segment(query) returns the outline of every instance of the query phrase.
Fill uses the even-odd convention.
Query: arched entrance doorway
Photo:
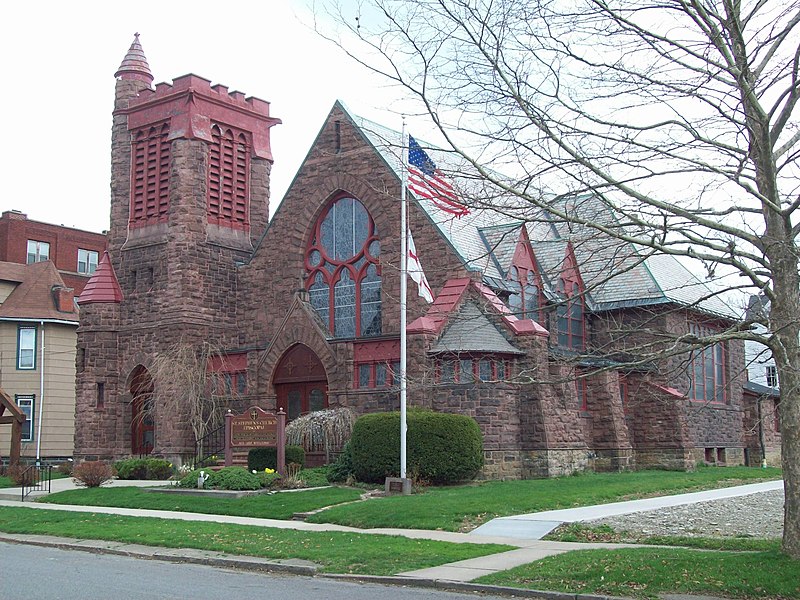
[[[154,416],[152,410],[152,397],[154,389],[152,377],[145,367],[139,365],[133,370],[129,379],[129,389],[132,399],[131,430],[131,452],[134,457],[149,454],[153,451],[154,443]]]
[[[287,421],[291,421],[303,414],[324,409],[328,407],[327,388],[327,379],[324,367],[314,352],[306,346],[301,344],[295,344],[283,356],[276,367],[273,381],[277,398],[277,406],[287,412]]]

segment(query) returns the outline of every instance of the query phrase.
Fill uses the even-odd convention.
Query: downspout
[[[38,406],[38,416],[36,452],[36,466],[40,465],[41,444],[43,403],[45,380],[45,321],[40,321],[41,330],[40,359],[39,365],[40,367],[40,392]]]

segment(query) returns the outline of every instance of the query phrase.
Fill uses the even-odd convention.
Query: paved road
[[[239,600],[295,600],[299,598],[314,598],[328,600],[475,600],[475,594],[462,594],[422,589],[349,582],[330,579],[233,571],[198,565],[176,564],[164,562],[16,544],[0,543],[0,556],[2,560],[2,575],[0,579],[0,599],[5,600],[184,600],[217,600],[224,598]],[[497,596],[482,596],[483,600],[503,600]]]

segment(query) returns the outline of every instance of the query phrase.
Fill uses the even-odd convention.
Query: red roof
[[[511,313],[509,309],[491,289],[480,283],[474,282],[468,278],[447,280],[441,291],[437,296],[425,316],[419,318],[408,325],[407,333],[424,333],[439,334],[447,322],[449,316],[460,303],[471,284],[481,295],[485,303],[501,316],[506,325],[517,335],[534,335],[545,336],[550,335],[546,329],[531,319],[520,319]]]
[[[87,283],[83,291],[77,301],[79,305],[94,303],[118,303],[122,301],[123,295],[112,265],[107,251],[105,251],[93,275]]]
[[[56,320],[78,322],[78,311],[71,299],[72,290],[66,287],[54,264],[50,260],[27,265],[5,262],[0,262],[0,280],[16,283],[16,286],[0,305],[0,318]],[[66,306],[69,310],[59,310],[58,292],[66,293]]]

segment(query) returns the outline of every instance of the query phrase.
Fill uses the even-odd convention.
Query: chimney
[[[27,220],[27,215],[18,210],[12,210],[8,211],[4,211],[1,217],[2,219],[17,220]]]
[[[54,286],[52,289],[53,297],[56,308],[59,312],[73,313],[75,309],[74,304],[74,289],[61,286]]]

